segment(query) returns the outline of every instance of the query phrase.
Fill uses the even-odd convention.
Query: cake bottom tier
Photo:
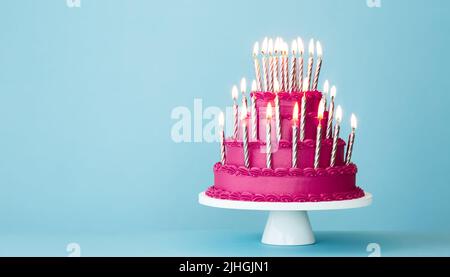
[[[238,167],[233,165],[224,165],[217,163],[214,167],[214,185],[206,190],[206,195],[213,198],[245,201],[266,202],[314,202],[348,200],[364,197],[364,191],[356,185],[356,179],[357,167],[353,164],[323,169],[316,169],[310,168],[300,169],[296,168],[284,169],[280,168],[276,169],[266,169]]]

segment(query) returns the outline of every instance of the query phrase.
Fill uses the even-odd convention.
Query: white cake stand
[[[262,238],[262,243],[273,245],[306,245],[313,244],[315,240],[308,216],[307,211],[318,210],[332,210],[358,208],[370,205],[372,202],[372,195],[366,192],[364,197],[350,200],[318,202],[288,202],[284,203],[276,202],[255,202],[245,201],[225,200],[213,198],[206,195],[204,191],[199,194],[199,203],[206,206],[230,209],[251,210],[270,211]]]

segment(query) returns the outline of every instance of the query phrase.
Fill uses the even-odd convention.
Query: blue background
[[[368,8],[366,0],[326,1],[124,1],[81,0],[81,8],[69,8],[64,0],[40,1],[11,1],[0,2],[0,255],[66,255],[65,245],[73,240],[80,243],[84,255],[366,255],[365,247],[368,242],[379,242],[385,255],[450,255],[449,148],[448,107],[450,100],[448,81],[450,6],[448,1],[381,0],[381,8]],[[353,111],[358,115],[359,126],[353,159],[359,166],[358,184],[375,196],[373,205],[363,209],[343,211],[312,212],[310,216],[314,229],[318,231],[319,244],[304,248],[276,248],[262,245],[258,242],[267,214],[262,212],[220,210],[201,206],[197,202],[197,194],[212,183],[212,166],[218,159],[218,143],[175,143],[171,137],[171,129],[176,120],[171,119],[172,109],[183,105],[192,110],[195,97],[203,100],[203,107],[230,105],[230,89],[242,76],[253,77],[251,56],[252,44],[266,36],[281,36],[289,41],[297,36],[319,38],[325,48],[322,81],[326,78],[338,86],[337,102],[343,106],[347,122],[342,131],[345,137],[348,132],[348,114]]]

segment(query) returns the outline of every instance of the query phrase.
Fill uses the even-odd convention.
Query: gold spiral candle
[[[244,154],[244,166],[247,168],[249,168],[249,158],[248,141],[248,137],[247,118],[247,108],[246,104],[244,104],[241,111],[242,131],[243,150]]]
[[[353,148],[355,137],[355,133],[357,126],[357,120],[355,115],[353,113],[351,116],[351,126],[352,130],[349,136],[349,139],[347,147],[346,160],[346,165],[349,165],[351,162],[351,160]]]
[[[271,137],[271,128],[272,110],[272,106],[270,102],[269,102],[267,107],[266,110],[266,167],[268,168],[272,168],[272,156]]]
[[[323,87],[322,98],[324,101],[324,109],[327,110],[327,100],[329,92],[329,81],[327,80],[325,80]]]
[[[224,114],[222,113],[221,112],[219,116],[220,134],[221,153],[221,164],[224,165],[225,165],[226,161],[225,142],[224,125]]]
[[[234,118],[233,123],[233,139],[235,139],[235,141],[238,137],[238,119],[239,121],[238,114],[238,107],[237,102],[238,94],[238,90],[236,86],[233,86],[232,90],[233,108],[233,114]]]
[[[338,106],[336,112],[336,117],[335,115],[336,123],[334,130],[334,133],[332,147],[330,162],[330,167],[334,167],[336,163],[336,158],[337,146],[339,135],[340,129],[340,125],[342,118],[342,110],[341,106]]]
[[[298,168],[297,159],[298,153],[297,155],[298,145],[298,125],[297,127],[298,121],[298,103],[296,102],[294,106],[293,114],[292,119],[292,146],[292,168]]]
[[[267,55],[268,47],[268,39],[266,36],[263,41],[261,50],[262,60],[262,64],[265,88],[263,89],[266,91],[270,90],[269,89],[270,83],[269,85],[270,79],[269,74],[269,68]]]
[[[269,62],[269,87],[268,91],[274,92],[273,91],[273,85],[275,74],[275,66],[274,51],[273,40],[271,39],[270,38],[268,44]]]
[[[319,77],[321,69],[322,63],[322,57],[323,53],[322,52],[322,47],[320,42],[318,40],[316,45],[317,51],[317,56],[318,60],[317,62],[315,74],[313,83],[313,87],[312,90],[315,91],[317,90],[318,86]]]
[[[307,79],[304,80],[307,81],[303,83],[304,86],[303,91],[303,95],[301,101],[301,112],[300,131],[300,141],[303,142],[305,138],[305,134],[306,116],[306,90],[307,90],[306,88],[308,84],[306,83],[308,83]]]
[[[259,43],[257,42],[255,42],[253,50],[254,67],[256,79],[257,91],[262,91],[262,80],[261,76],[259,60],[258,59],[259,47]]]
[[[283,42],[282,59],[282,74],[283,72],[282,80],[283,84],[282,87],[282,91],[287,92],[288,90],[288,81],[289,77],[288,62],[288,48],[287,44]]]
[[[275,79],[274,82],[275,100],[274,98],[275,110],[275,115],[276,129],[276,133],[277,141],[280,142],[281,138],[281,122],[280,107],[279,98],[278,94],[280,90],[280,88],[278,80]]]
[[[324,109],[324,102],[321,100],[318,111],[318,124],[317,128],[315,152],[314,161],[314,169],[315,169],[319,168],[320,158],[321,149],[322,127],[322,121]]]
[[[253,95],[251,98],[252,102],[251,103],[251,114],[252,124],[251,129],[252,139],[253,141],[257,141],[257,136],[258,138],[257,131],[257,127],[258,125],[256,105],[256,97]],[[256,81],[254,80],[253,79],[251,89],[253,93],[256,91],[257,87]]]
[[[308,80],[308,84],[307,89],[309,92],[311,89],[312,72],[314,60],[313,55],[314,57],[314,41],[315,40],[311,39],[309,45],[309,56],[308,61],[307,76],[305,80],[305,81]]]
[[[297,45],[297,41],[295,40],[294,39],[291,45],[291,49],[292,53],[291,58],[291,66],[289,82],[289,89],[288,87],[289,92],[293,92],[297,90]]]
[[[246,106],[247,106],[248,102],[247,104],[246,89],[247,85],[246,84],[246,79],[244,78],[242,78],[240,84],[240,89],[242,96],[242,104]]]
[[[336,94],[336,88],[334,85],[331,89],[330,94],[330,103],[328,113],[328,117],[326,133],[326,139],[327,139],[331,138],[332,134],[332,124],[334,113],[334,102]]]
[[[278,79],[276,80],[281,80],[281,77],[280,72],[282,69],[281,65],[280,67],[281,53],[281,38],[277,37],[275,40],[274,45],[274,56],[273,60],[274,60],[273,76],[273,80]]]
[[[301,91],[303,87],[303,83],[304,65],[304,60],[303,56],[304,52],[304,46],[303,41],[301,38],[297,38],[297,44],[299,57],[298,62],[298,70],[297,74],[298,78],[297,77],[298,85],[298,90]]]

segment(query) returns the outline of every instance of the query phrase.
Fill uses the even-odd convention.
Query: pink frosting
[[[258,122],[258,140],[249,142],[249,168],[244,167],[243,145],[241,140],[242,134],[241,129],[237,140],[225,139],[226,159],[226,164],[217,163],[214,167],[214,185],[208,189],[207,194],[212,197],[223,199],[250,201],[283,202],[308,202],[341,200],[358,198],[364,196],[364,192],[356,185],[356,178],[357,168],[355,164],[345,165],[344,160],[345,143],[342,139],[338,140],[335,166],[330,168],[330,162],[332,146],[332,139],[325,139],[328,113],[323,113],[321,151],[318,170],[313,168],[315,152],[315,141],[318,122],[317,115],[318,106],[322,96],[319,91],[306,92],[307,103],[306,108],[307,114],[305,132],[305,140],[298,143],[298,150],[297,154],[298,168],[291,168],[292,154],[292,113],[295,102],[300,103],[303,93],[290,93],[280,92],[278,96],[280,101],[280,113],[282,129],[282,135],[279,143],[276,139],[276,131],[275,120],[272,120],[272,169],[266,167],[266,157],[265,128],[266,124],[265,111],[268,102],[273,102],[275,94],[267,92],[256,92],[252,94],[256,99]],[[250,132],[248,137],[252,138]]]
[[[345,193],[353,191],[356,187],[355,182],[355,176],[358,168],[353,164],[345,166],[320,169],[307,168],[303,169],[299,168],[279,168],[275,169],[261,168],[254,167],[249,169],[242,166],[224,165],[217,163],[214,167],[214,184],[215,188],[233,192],[246,192],[265,195],[274,194],[284,195],[282,194],[297,195],[310,194],[319,195],[323,193]]]
[[[292,124],[292,112],[296,101],[300,107],[301,103],[301,99],[303,96],[303,92],[295,92],[291,93],[281,92],[278,95],[280,102],[280,114],[282,129],[281,138],[287,140],[291,141],[292,134],[291,130]],[[313,139],[316,137],[318,121],[317,116],[318,106],[322,96],[320,92],[316,91],[308,91],[306,94],[306,113],[305,136],[306,139]],[[256,92],[252,93],[256,98],[257,113],[259,121],[258,132],[259,138],[265,141],[266,123],[266,108],[268,103],[270,102],[274,105],[275,94],[270,92]],[[275,120],[272,119],[272,139],[275,140]],[[326,111],[321,125],[326,126],[328,114]],[[326,128],[322,128],[323,136],[324,138]]]
[[[279,144],[274,141],[272,143],[272,162],[273,168],[287,168],[291,167],[292,155],[292,142],[283,140]],[[308,139],[298,144],[298,150],[297,155],[298,163],[298,167],[303,168],[313,167],[315,152],[315,140]],[[249,151],[250,167],[257,167],[262,168],[266,167],[266,147],[265,142],[255,141],[249,143]],[[243,166],[244,165],[242,141],[226,140],[226,146],[227,164],[239,166]],[[319,163],[320,167],[323,168],[328,167],[330,164],[332,145],[332,139],[322,141]],[[344,164],[345,142],[339,138],[336,156],[336,166],[340,166]]]
[[[266,194],[246,192],[232,192],[217,188],[214,186],[210,186],[206,192],[206,195],[213,198],[241,201],[266,202],[311,202],[334,201],[355,199],[363,197],[365,194],[361,188],[357,187],[351,191],[345,192],[330,193],[312,194],[280,194],[272,193]]]

